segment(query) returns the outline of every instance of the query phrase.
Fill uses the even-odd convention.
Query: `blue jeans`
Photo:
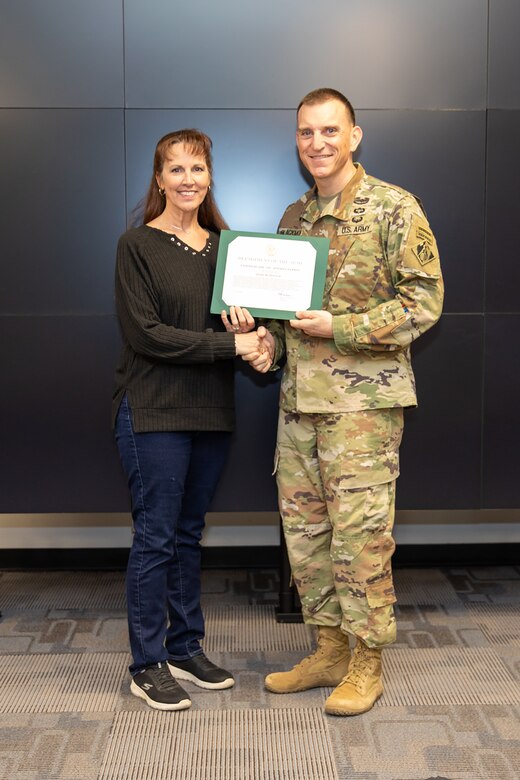
[[[170,658],[184,660],[201,653],[200,641],[204,636],[204,621],[200,603],[200,545],[205,515],[214,493],[228,453],[231,435],[227,432],[156,432],[136,433],[133,429],[131,411],[126,396],[121,403],[116,422],[116,441],[131,493],[134,534],[127,570],[127,599],[130,645],[133,658],[130,673],[135,674],[144,668]]]

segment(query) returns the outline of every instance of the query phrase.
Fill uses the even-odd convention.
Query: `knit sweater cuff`
[[[236,355],[235,338],[234,334],[225,332],[214,332],[212,335],[212,343],[214,351],[214,355],[215,359],[233,359]]]

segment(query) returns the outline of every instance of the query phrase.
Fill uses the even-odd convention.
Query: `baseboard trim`
[[[393,558],[393,568],[520,565],[520,544],[486,544],[404,545],[398,546]],[[125,570],[128,558],[128,548],[49,549],[0,549],[0,570]],[[202,547],[202,567],[210,569],[278,568],[280,564],[280,548],[276,546],[249,546],[245,547]]]

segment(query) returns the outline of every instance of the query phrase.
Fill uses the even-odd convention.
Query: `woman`
[[[190,698],[174,678],[188,680],[206,689],[222,689],[234,685],[233,675],[209,662],[199,644],[205,633],[200,603],[200,541],[206,512],[225,462],[234,423],[233,394],[233,360],[237,354],[257,362],[263,349],[258,333],[249,332],[255,322],[246,310],[237,309],[224,324],[209,313],[219,234],[226,226],[210,191],[212,168],[210,139],[199,130],[181,130],[164,136],[156,146],[151,184],[145,200],[143,225],[127,231],[118,242],[116,274],[116,302],[123,338],[123,349],[116,375],[113,416],[118,447],[131,492],[134,534],[127,572],[127,594],[130,643],[133,658],[131,691],[154,708],[168,711],[190,707]]]

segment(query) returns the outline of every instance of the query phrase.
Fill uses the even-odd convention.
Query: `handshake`
[[[255,321],[247,309],[231,305],[229,318],[225,310],[221,314],[221,319],[227,331],[235,334],[235,342],[236,354],[240,356],[259,372],[264,373],[270,369],[274,356],[274,340],[272,335],[264,326],[260,326],[254,331]]]

